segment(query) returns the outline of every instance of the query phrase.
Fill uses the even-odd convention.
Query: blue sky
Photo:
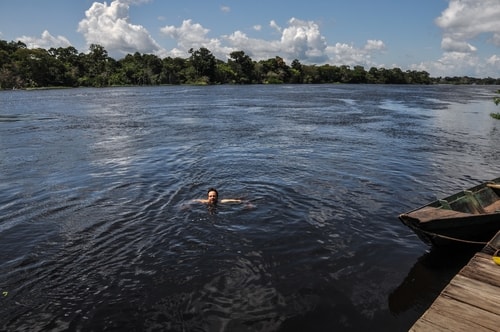
[[[362,65],[367,70],[372,67],[397,68],[404,70],[426,70],[433,76],[447,76],[500,77],[500,0],[365,0],[253,1],[231,0],[218,1],[194,0],[173,1],[155,0],[114,0],[110,1],[70,0],[17,0],[0,2],[0,40],[21,40],[29,46],[46,48],[74,46],[79,52],[87,52],[90,44],[100,44],[116,59],[135,52],[156,54],[161,57],[172,56],[189,57],[188,50],[206,47],[219,59],[225,60],[232,51],[242,50],[255,61],[281,56],[289,64],[296,58],[303,64]]]

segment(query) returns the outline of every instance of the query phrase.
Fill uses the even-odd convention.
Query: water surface
[[[498,87],[454,86],[302,85],[268,86],[158,87],[29,91],[5,91],[0,93],[0,280],[0,328],[7,330],[107,330],[238,331],[362,331],[407,331],[469,257],[467,253],[455,257],[431,250],[397,220],[397,214],[499,175],[500,123],[488,115],[499,110],[491,99]],[[215,214],[190,200],[204,197],[208,187],[218,187],[221,198],[243,198],[248,204],[220,205]]]

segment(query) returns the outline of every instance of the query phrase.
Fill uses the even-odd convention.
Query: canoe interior
[[[421,223],[429,222],[438,219],[444,219],[468,217],[473,217],[473,215],[480,215],[496,213],[500,213],[500,177],[494,180],[460,192],[443,199],[437,200],[427,205],[404,214],[404,216],[417,220]],[[492,185],[487,185],[491,183]]]
[[[500,178],[491,181],[460,192],[440,200],[435,201],[422,207],[400,215],[400,220],[405,224],[415,231],[424,242],[434,242],[436,237],[428,234],[433,233],[447,236],[476,241],[480,241],[489,240],[500,228]]]

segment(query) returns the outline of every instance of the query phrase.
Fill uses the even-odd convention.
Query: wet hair
[[[207,192],[207,194],[211,192],[212,191],[214,191],[216,194],[218,198],[218,195],[219,197],[218,192],[215,188],[209,188]]]

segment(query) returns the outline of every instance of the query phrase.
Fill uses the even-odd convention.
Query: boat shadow
[[[430,251],[421,256],[416,262],[400,285],[389,294],[388,301],[390,311],[394,314],[398,315],[410,310],[418,311],[423,313],[433,302],[451,280],[468,262],[481,248],[476,246],[453,246],[451,247],[431,247]]]

